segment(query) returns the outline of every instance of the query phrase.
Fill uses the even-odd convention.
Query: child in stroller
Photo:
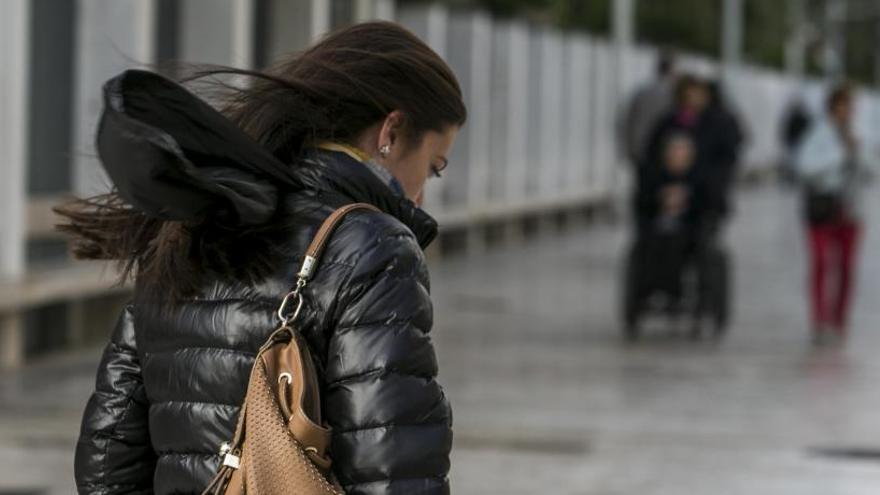
[[[709,181],[695,165],[694,143],[686,133],[674,133],[665,138],[659,163],[647,163],[640,171],[635,199],[636,225],[635,239],[627,263],[624,287],[624,312],[625,334],[630,340],[639,336],[639,319],[650,310],[661,309],[674,318],[686,309],[693,317],[692,336],[700,336],[703,316],[708,313],[713,314],[716,335],[723,333],[727,316],[727,273],[725,256],[715,241],[718,214],[715,207]]]

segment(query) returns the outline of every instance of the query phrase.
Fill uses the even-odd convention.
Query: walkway
[[[743,192],[739,199],[739,213],[728,233],[728,244],[735,256],[736,318],[730,336],[722,345],[689,342],[657,324],[642,343],[628,347],[619,340],[616,312],[620,260],[626,244],[625,228],[600,222],[556,236],[546,236],[522,246],[493,250],[481,255],[443,261],[432,267],[436,317],[435,337],[441,362],[441,378],[455,406],[456,448],[453,461],[454,494],[686,495],[874,495],[880,486],[880,459],[825,456],[827,449],[880,450],[880,305],[876,301],[880,280],[880,215],[868,229],[860,290],[853,322],[853,337],[846,350],[817,352],[809,349],[802,287],[804,256],[795,198],[772,187]],[[72,451],[82,407],[92,384],[97,351],[89,351],[33,365],[17,373],[0,377],[0,495],[14,488],[64,495],[72,492]]]

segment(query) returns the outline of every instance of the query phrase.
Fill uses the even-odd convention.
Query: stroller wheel
[[[643,308],[642,294],[637,271],[635,251],[634,249],[625,268],[622,296],[623,335],[624,339],[631,342],[637,340],[640,335],[639,321]]]
[[[625,310],[623,321],[623,335],[624,339],[631,342],[637,340],[641,334],[641,330],[639,324],[640,310],[640,306],[636,300],[630,300]]]
[[[640,336],[640,330],[638,324],[635,322],[627,322],[624,327],[623,334],[624,339],[629,342],[634,342],[638,340]]]
[[[713,337],[718,340],[722,339],[726,336],[727,332],[727,323],[721,318],[716,318],[713,324]]]
[[[690,339],[696,341],[701,340],[703,336],[703,332],[702,323],[698,317],[693,323],[690,330],[689,335]]]

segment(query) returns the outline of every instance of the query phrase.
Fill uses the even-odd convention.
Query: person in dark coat
[[[780,120],[779,133],[779,142],[782,153],[780,166],[781,178],[785,183],[791,184],[795,182],[797,175],[796,165],[794,161],[795,154],[812,123],[813,119],[803,95],[797,94],[787,105]]]
[[[726,216],[731,213],[731,193],[735,181],[742,148],[747,139],[747,130],[737,110],[729,100],[720,81],[712,80],[707,83],[709,98],[702,125],[711,143],[706,157],[707,171],[721,215]]]
[[[649,167],[653,164],[662,161],[664,139],[675,133],[685,133],[692,139],[695,149],[694,173],[711,188],[707,206],[718,213],[720,217],[726,216],[730,209],[728,198],[744,136],[742,126],[734,114],[724,102],[719,89],[692,75],[685,75],[680,80],[676,92],[676,107],[659,121],[652,134],[645,157],[640,168]]]
[[[457,132],[467,119],[460,88],[451,69],[422,41],[396,24],[377,22],[344,28],[266,73],[226,69],[207,73],[251,77],[254,83],[233,92],[219,114],[180,85],[150,72],[127,71],[105,85],[105,111],[98,132],[98,152],[116,189],[107,195],[75,201],[57,209],[69,222],[62,228],[73,236],[76,256],[118,261],[135,282],[134,297],[121,314],[98,367],[96,387],[85,409],[75,457],[76,482],[80,494],[199,494],[217,471],[220,445],[231,438],[256,351],[277,324],[275,310],[292,285],[306,247],[323,221],[336,207],[355,202],[371,203],[382,211],[357,211],[346,217],[334,234],[304,295],[305,305],[296,324],[310,347],[320,378],[324,417],[333,431],[330,453],[335,476],[348,494],[447,493],[452,417],[449,402],[437,380],[438,364],[430,336],[433,316],[423,249],[437,236],[437,223],[419,207],[426,178],[440,175]]]

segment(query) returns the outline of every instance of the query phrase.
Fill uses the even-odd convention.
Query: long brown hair
[[[308,143],[323,139],[350,142],[396,109],[404,114],[408,142],[417,144],[426,131],[464,125],[466,110],[456,77],[444,61],[414,34],[392,22],[369,22],[338,30],[303,52],[288,57],[264,72],[221,67],[198,70],[183,82],[207,82],[220,91],[214,102],[229,119],[284,163],[294,165]],[[153,218],[128,204],[115,192],[74,200],[54,209],[67,220],[57,228],[71,236],[71,251],[76,258],[117,260],[122,279],[135,278],[139,290],[161,295],[162,300],[174,302],[192,295],[210,276],[231,277],[247,282],[260,279],[276,267],[278,253],[273,252],[272,223],[240,229],[208,221],[197,224]],[[221,83],[228,76],[249,78],[247,86]]]

